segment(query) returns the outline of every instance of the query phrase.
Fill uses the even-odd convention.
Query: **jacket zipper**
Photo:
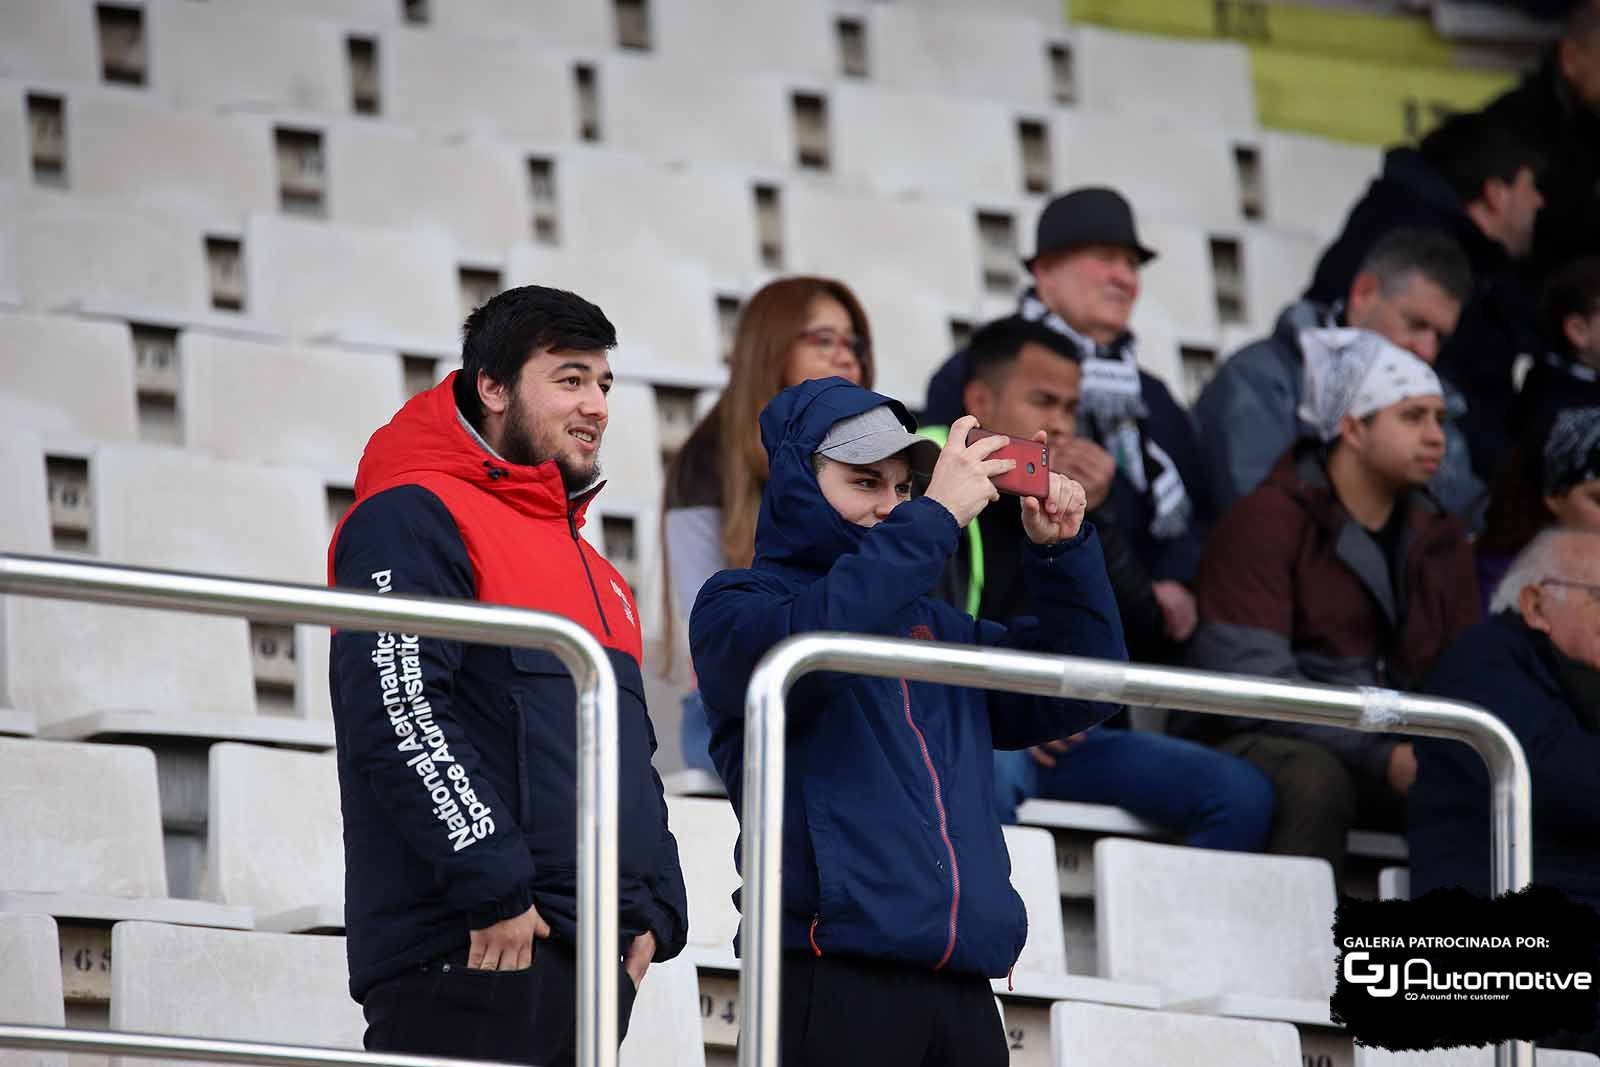
[[[808,933],[810,944],[815,956],[820,957],[823,955],[822,951],[816,940],[816,930],[820,920],[820,914],[814,914],[811,921]]]
[[[957,935],[957,921],[960,891],[960,876],[955,852],[948,831],[947,815],[942,799],[941,785],[922,731],[916,725],[912,718],[907,681],[901,679],[905,716],[908,724],[917,738],[924,762],[932,783],[934,804],[938,813],[940,834],[948,853],[953,891],[949,922],[949,935],[945,952],[933,969],[938,971],[947,963],[953,952]]]
[[[611,636],[611,631],[586,557],[582,550],[582,545],[573,513],[569,511],[568,515],[569,529],[585,573],[603,629],[607,637]]]

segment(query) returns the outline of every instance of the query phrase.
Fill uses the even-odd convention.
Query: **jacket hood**
[[[831,426],[839,420],[887,404],[909,431],[916,430],[916,422],[901,403],[835,376],[806,382],[782,391],[762,410],[759,420],[763,444],[769,457],[769,479],[762,498],[755,539],[755,560],[825,570],[841,555],[854,551],[867,529],[843,520],[824,498],[816,480],[812,457]]]
[[[570,501],[560,472],[553,460],[534,466],[511,464],[491,454],[468,430],[457,410],[453,389],[458,370],[436,386],[411,398],[388,423],[370,437],[359,464],[354,488],[357,503],[396,485],[420,483],[432,476],[443,476],[475,485],[517,511],[535,518],[566,520],[569,515],[581,527],[585,510],[600,488],[599,484]]]

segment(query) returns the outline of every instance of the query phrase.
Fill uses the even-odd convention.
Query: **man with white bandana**
[[[1476,573],[1464,525],[1425,490],[1446,452],[1441,382],[1427,364],[1373,332],[1328,327],[1301,334],[1306,371],[1300,417],[1317,432],[1285,455],[1263,484],[1240,500],[1218,525],[1196,578],[1201,623],[1191,647],[1191,663],[1201,668],[1337,684],[1417,688],[1445,646],[1480,618]],[[1278,797],[1269,851],[1323,857],[1341,871],[1347,832],[1354,826],[1403,830],[1403,800],[1417,772],[1413,746],[1402,738],[1329,727],[1204,716],[1174,716],[1173,733],[1209,742],[1254,764],[1273,780]]]
[[[1191,586],[1214,515],[1206,466],[1192,420],[1160,380],[1138,368],[1134,336],[1128,327],[1139,292],[1139,270],[1157,254],[1140,242],[1129,202],[1112,188],[1077,188],[1049,202],[1038,220],[1034,255],[1024,261],[1034,283],[1020,298],[1018,315],[1057,331],[1082,352],[1082,381],[1077,438],[1051,451],[1052,467],[1084,485],[1091,509],[1107,505],[1099,524],[1114,516],[1148,574],[1175,642],[1189,639],[1197,619]],[[946,426],[964,413],[963,389],[971,378],[965,349],[950,358],[929,383],[924,421]]]

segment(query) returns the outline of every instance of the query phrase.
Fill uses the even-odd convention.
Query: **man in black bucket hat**
[[[1123,545],[1113,583],[1127,643],[1135,658],[1175,662],[1198,621],[1191,585],[1212,519],[1207,474],[1191,421],[1161,382],[1138,368],[1129,324],[1139,291],[1140,269],[1157,255],[1140,237],[1127,199],[1108,187],[1075,188],[1051,201],[1040,215],[1032,254],[1023,261],[1033,278],[1013,318],[982,329],[974,339],[1000,332],[1049,330],[1056,344],[1023,346],[1038,353],[1010,360],[999,383],[984,353],[964,350],[951,358],[930,382],[924,421],[947,426],[979,405],[985,392],[1019,398],[992,427],[1016,435],[1049,432],[1051,467],[1084,485],[1091,514],[1107,545]],[[984,567],[969,566],[966,578],[947,576],[946,587],[965,604],[977,599],[982,615],[1001,618],[1023,611],[1027,593],[1001,555],[1016,539],[998,514],[978,519],[981,547]],[[1052,795],[1041,775],[1095,747],[1058,742],[1024,753],[1001,753],[995,768],[1003,817],[1026,795]],[[1180,780],[1201,809],[1204,796],[1234,796],[1233,790],[1208,790],[1166,753],[1127,762],[1129,779],[1149,777],[1152,796]],[[1050,372],[1070,354],[1082,369],[1075,390],[1062,388]],[[1220,801],[1206,815],[1230,824],[1246,822],[1231,801]],[[1214,847],[1255,848],[1265,833],[1241,833]],[[1103,750],[1137,738],[1114,729]],[[1074,795],[1070,800],[1123,803],[1109,795]],[[1249,767],[1215,767],[1221,778]],[[983,588],[974,591],[970,578],[980,574]],[[1125,723],[1119,715],[1098,730]]]

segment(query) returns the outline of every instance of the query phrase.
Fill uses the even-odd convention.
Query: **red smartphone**
[[[987,458],[994,459],[1010,458],[1016,461],[1016,466],[1009,472],[993,477],[992,481],[998,491],[1017,496],[1030,496],[1041,500],[1048,499],[1050,489],[1048,451],[1046,445],[1038,441],[1009,436],[1009,443],[990,454]],[[1005,436],[976,427],[968,433],[967,445],[987,437]]]

